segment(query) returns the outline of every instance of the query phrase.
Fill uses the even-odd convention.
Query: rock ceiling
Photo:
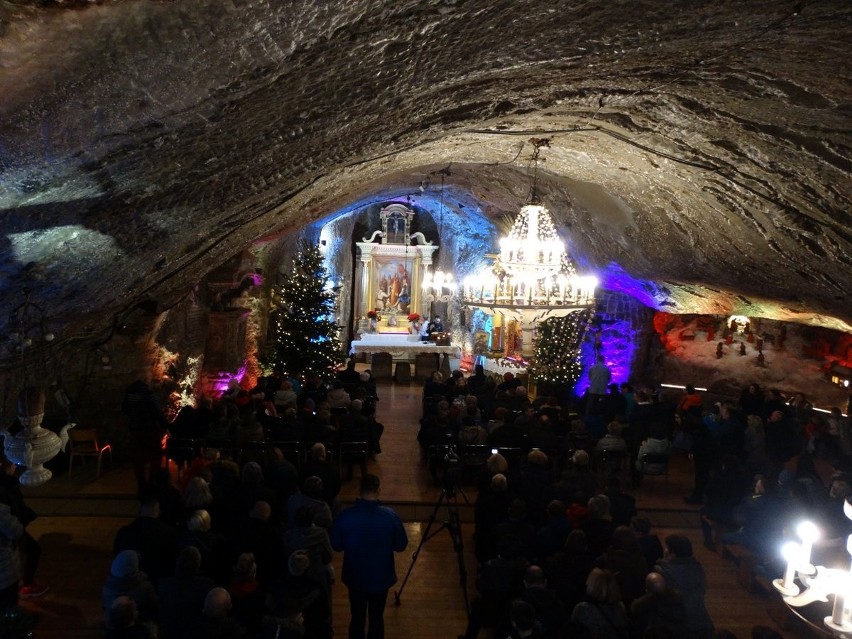
[[[147,299],[166,307],[228,257],[266,238],[287,235],[360,201],[409,193],[431,176],[427,194],[434,200],[437,171],[447,167],[448,211],[495,220],[518,209],[529,191],[530,138],[549,138],[540,170],[540,190],[579,262],[600,273],[605,285],[635,295],[651,306],[676,312],[742,313],[852,329],[850,196],[852,4],[847,1],[703,1],[414,0],[325,2],[257,0],[67,2],[0,0],[0,301],[6,310],[21,302],[25,286],[52,317],[94,327]]]

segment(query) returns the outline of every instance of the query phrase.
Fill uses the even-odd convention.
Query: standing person
[[[17,603],[19,592],[19,561],[17,543],[24,531],[24,527],[18,519],[13,514],[8,496],[0,496],[0,612],[5,611]]]
[[[129,417],[129,426],[134,462],[134,469],[138,485],[141,490],[150,479],[152,471],[160,466],[162,452],[161,443],[169,425],[162,409],[148,384],[142,380],[136,380],[126,390],[122,405],[122,412]]]
[[[685,391],[678,404],[676,411],[686,416],[691,416],[697,419],[701,419],[702,415],[703,399],[692,383],[685,386]]]
[[[379,499],[380,479],[372,474],[365,474],[361,480],[360,495],[353,506],[341,512],[335,521],[331,534],[331,544],[335,550],[344,552],[342,579],[349,592],[351,618],[348,639],[384,639],[383,615],[389,588],[397,581],[393,552],[400,552],[407,547],[408,540],[401,518],[391,509],[381,505]],[[369,631],[364,634],[369,616]]]
[[[589,381],[590,385],[587,394],[587,399],[586,414],[599,414],[603,407],[603,405],[611,379],[611,372],[605,363],[605,359],[603,355],[598,355],[595,364],[589,369]]]
[[[22,534],[17,540],[17,547],[20,558],[20,586],[19,595],[21,599],[30,599],[39,597],[47,592],[50,588],[35,583],[35,575],[41,554],[41,548],[38,542],[26,529],[29,524],[36,519],[37,515],[25,502],[16,473],[16,466],[7,460],[0,457],[0,466],[2,470],[0,474],[0,500],[8,501],[12,515],[18,519],[24,529]]]
[[[713,636],[714,626],[705,605],[706,579],[703,567],[694,557],[691,542],[683,535],[670,535],[665,538],[665,555],[654,567],[654,571],[660,573],[668,586],[681,594],[686,615],[685,624],[687,636],[699,639],[708,639]]]

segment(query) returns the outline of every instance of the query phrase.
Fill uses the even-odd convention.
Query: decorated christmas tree
[[[331,379],[344,359],[339,338],[339,328],[335,322],[333,314],[337,292],[331,285],[318,246],[304,248],[294,260],[291,273],[285,275],[273,291],[269,328],[269,346],[263,363],[266,367],[298,377],[316,376],[325,380]]]
[[[581,348],[592,314],[591,310],[575,311],[565,317],[550,318],[538,325],[534,353],[534,357],[530,372],[538,385],[547,392],[559,395],[561,390],[571,390],[582,373]]]

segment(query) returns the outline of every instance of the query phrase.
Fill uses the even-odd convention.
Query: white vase
[[[59,435],[41,426],[44,415],[45,394],[41,388],[26,388],[18,398],[18,421],[23,428],[13,436],[7,431],[0,432],[0,436],[4,437],[4,450],[6,457],[18,466],[24,466],[28,469],[19,477],[20,484],[26,486],[38,486],[47,482],[52,476],[52,472],[42,466],[63,450],[68,439],[68,432],[75,424],[66,424]]]
[[[52,472],[42,465],[48,461],[54,458],[64,446],[59,435],[40,426],[44,414],[31,416],[28,420],[29,425],[13,436],[6,432],[4,442],[4,449],[6,457],[15,464],[21,466],[26,466],[27,470],[19,477],[20,484],[26,486],[38,486],[47,482],[52,476]]]

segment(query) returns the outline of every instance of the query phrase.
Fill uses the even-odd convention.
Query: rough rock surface
[[[500,217],[517,211],[529,192],[530,137],[550,138],[539,173],[539,189],[580,265],[597,270],[607,288],[628,292],[650,306],[674,312],[737,313],[821,324],[849,331],[852,323],[852,219],[850,215],[852,6],[848,1],[702,0],[678,5],[660,1],[416,0],[330,2],[255,0],[44,2],[0,0],[0,302],[5,309],[18,305],[25,285],[53,317],[81,329],[102,327],[142,301],[168,308],[220,262],[266,238],[281,237],[365,202],[412,194],[434,212],[441,168],[449,167],[447,221],[487,237]]]

